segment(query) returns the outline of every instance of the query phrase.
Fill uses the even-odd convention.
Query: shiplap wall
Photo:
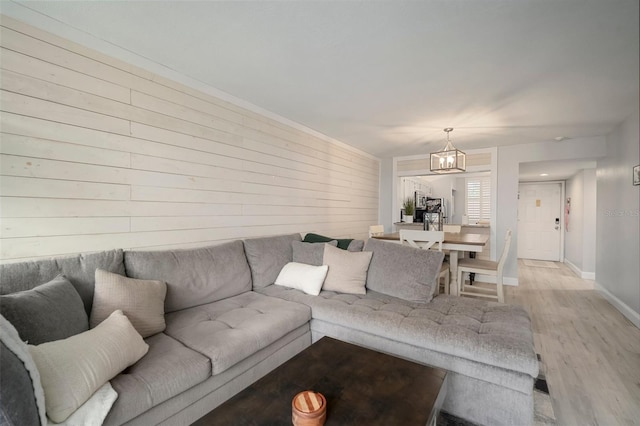
[[[369,225],[377,223],[378,207],[379,160],[337,144],[107,56],[4,16],[0,17],[1,115],[0,213],[1,217],[0,260],[7,261],[117,248],[184,248],[218,243],[234,239],[297,232],[315,232],[338,237],[366,238]]]

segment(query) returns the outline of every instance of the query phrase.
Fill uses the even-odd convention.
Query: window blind
[[[490,177],[482,177],[478,178],[466,178],[466,209],[469,222],[474,223],[480,221],[489,221],[491,218],[491,186]]]

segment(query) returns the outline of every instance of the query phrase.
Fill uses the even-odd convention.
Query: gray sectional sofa
[[[448,391],[443,409],[459,417],[481,424],[494,425],[530,424],[533,420],[533,381],[539,372],[529,317],[521,307],[443,295],[430,299],[431,287],[425,286],[423,299],[414,296],[404,286],[410,279],[433,283],[442,260],[442,253],[418,250],[378,240],[368,240],[363,250],[373,252],[368,274],[366,295],[359,295],[322,291],[318,297],[273,284],[283,266],[293,260],[292,243],[301,240],[299,233],[233,242],[199,249],[168,251],[113,251],[0,266],[0,294],[4,295],[29,290],[64,274],[79,293],[88,316],[91,311],[96,268],[134,278],[167,282],[165,309],[166,329],[145,339],[150,348],[144,357],[110,381],[118,396],[105,421],[107,425],[189,424],[323,336],[329,336],[448,370]],[[8,387],[19,386],[15,362],[3,362],[2,409],[6,420],[27,424],[25,410],[34,410],[33,401],[4,398]],[[400,274],[389,270],[393,264],[404,269]],[[2,345],[3,361],[9,356]],[[14,324],[19,331],[24,324]]]

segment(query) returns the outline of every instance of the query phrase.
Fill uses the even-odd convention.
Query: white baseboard
[[[579,277],[583,279],[591,280],[595,280],[595,272],[585,272],[581,270],[575,265],[572,262],[565,258],[564,263]]]
[[[480,274],[476,274],[475,277],[475,281],[482,282],[491,283],[495,284],[496,282],[496,277],[494,276],[489,276]],[[518,278],[516,277],[505,277],[507,276],[503,277],[503,285],[518,286]]]
[[[636,312],[622,301],[597,282],[595,282],[595,289],[599,291],[602,295],[628,319],[637,327],[640,328],[640,313]]]

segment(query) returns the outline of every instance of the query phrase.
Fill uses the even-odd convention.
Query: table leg
[[[473,285],[473,284],[475,277],[475,273],[469,273],[469,285]],[[476,258],[476,253],[474,252],[469,252],[469,258],[473,259]]]
[[[458,295],[457,268],[458,270],[458,250],[450,250],[449,254],[450,270],[451,275],[450,284],[450,294],[456,296]]]

